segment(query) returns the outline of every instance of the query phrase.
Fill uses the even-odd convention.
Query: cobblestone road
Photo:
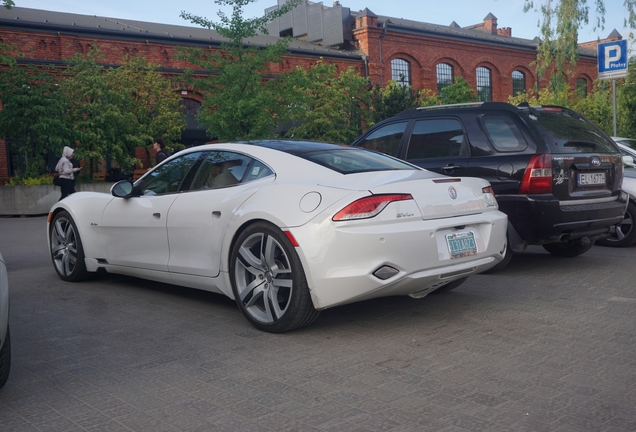
[[[6,387],[0,391],[0,431],[441,431],[448,432],[471,431],[636,431],[636,248],[616,249],[597,247],[575,259],[556,259],[537,247],[515,257],[502,274],[473,276],[456,291],[415,300],[407,297],[374,300],[325,310],[314,325],[282,336],[259,332],[249,325],[232,301],[222,296],[110,274],[82,284],[65,283],[56,276],[46,250],[45,218],[0,218],[0,248],[7,262],[11,292],[12,371]]]

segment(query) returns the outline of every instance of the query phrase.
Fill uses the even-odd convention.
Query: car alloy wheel
[[[315,310],[311,301],[307,284],[301,262],[290,241],[278,228],[266,223],[259,222],[250,226],[240,234],[233,248],[231,256],[231,277],[233,292],[240,309],[251,323],[261,330],[272,332],[285,332],[309,324],[318,316],[319,312]]]
[[[70,216],[67,211],[62,211],[55,216],[50,228],[50,250],[53,263],[57,273],[63,280],[76,282],[85,279],[88,275],[85,264],[83,249],[76,225]]]
[[[634,229],[634,219],[636,216],[636,203],[630,199],[626,212],[622,221],[613,227],[611,235],[605,239],[597,241],[597,243],[603,246],[620,247],[627,247],[636,243],[636,229]]]

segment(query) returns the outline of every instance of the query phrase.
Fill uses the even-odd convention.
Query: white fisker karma
[[[323,309],[376,297],[402,295],[419,298],[436,291],[445,291],[458,287],[468,276],[487,270],[502,260],[506,249],[507,216],[500,211],[489,183],[483,179],[445,177],[379,153],[353,147],[311,142],[274,140],[198,146],[177,153],[133,183],[125,180],[114,184],[110,194],[78,191],[54,205],[48,217],[48,243],[55,271],[65,281],[81,281],[99,270],[220,293],[236,300],[239,309],[256,328],[270,332],[286,332],[312,323]]]

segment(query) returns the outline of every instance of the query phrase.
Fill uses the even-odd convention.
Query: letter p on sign
[[[620,60],[622,55],[621,45],[614,45],[610,46],[604,46],[605,54],[605,69],[610,69],[611,63]]]

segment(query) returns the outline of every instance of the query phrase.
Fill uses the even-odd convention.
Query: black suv
[[[522,251],[529,245],[541,245],[552,255],[574,257],[590,249],[596,240],[608,237],[612,226],[622,221],[627,205],[627,196],[621,189],[623,170],[621,154],[614,142],[596,126],[572,110],[555,106],[530,107],[526,103],[518,107],[500,101],[409,109],[392,118],[379,122],[351,144],[376,150],[405,160],[428,170],[451,176],[480,177],[490,181],[501,209],[509,218],[509,247],[505,258],[495,269],[502,269],[510,259],[512,251]]]

